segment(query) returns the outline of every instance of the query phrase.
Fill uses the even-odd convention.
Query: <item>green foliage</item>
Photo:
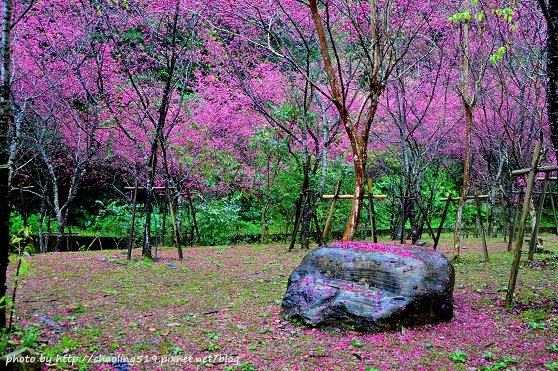
[[[362,342],[357,340],[356,338],[353,338],[351,342],[352,344],[355,348],[359,348],[362,347]]]
[[[96,215],[91,215],[88,210],[81,206],[77,208],[76,213],[77,211],[76,219],[79,223],[81,228],[93,234],[97,233],[121,235],[122,231],[126,231],[129,229],[131,221],[131,203],[123,203],[117,200],[111,201],[106,204],[100,200],[96,200],[95,203],[98,208],[98,211]],[[137,215],[139,216],[136,221],[136,227],[141,227],[142,219],[141,215]]]
[[[0,349],[2,353],[11,351],[17,347],[21,348],[26,347],[34,348],[37,347],[44,332],[39,325],[34,324],[26,327],[22,327],[14,325],[10,331],[6,328],[3,329],[0,339]]]
[[[240,195],[238,194],[228,198],[223,198],[215,200],[204,200],[198,204],[197,215],[197,222],[200,234],[201,244],[213,245],[227,243],[231,242],[235,236],[241,233],[241,227],[243,224],[240,218],[241,205],[240,204]]]
[[[492,365],[487,366],[484,368],[486,371],[501,370],[510,370],[509,366],[517,361],[517,358],[513,357],[511,357],[506,356],[503,360],[499,361],[495,361]]]
[[[470,11],[467,10],[467,11],[456,13],[449,17],[448,20],[448,21],[453,22],[468,21],[471,19],[471,15]]]
[[[456,363],[465,363],[467,360],[467,354],[464,352],[457,350],[448,356],[448,357],[450,360]]]
[[[496,53],[490,57],[490,61],[494,63],[495,63],[502,60],[503,58],[504,53],[507,51],[508,47],[507,45],[505,46],[503,46],[499,47]]]
[[[11,247],[14,248],[19,255],[28,255],[32,253],[37,253],[35,248],[33,239],[31,236],[31,226],[26,226],[19,229],[16,234],[12,235],[9,242]]]

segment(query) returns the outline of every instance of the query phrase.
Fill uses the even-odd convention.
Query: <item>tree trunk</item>
[[[310,192],[307,188],[306,192],[304,199],[305,199],[302,211],[302,220],[301,243],[301,249],[309,249],[310,239],[310,227],[313,215],[311,208],[311,201]]]
[[[452,260],[457,262],[460,258],[462,221],[464,205],[467,195],[469,184],[469,178],[471,155],[471,133],[473,125],[473,113],[474,105],[469,93],[470,86],[469,75],[469,25],[468,20],[465,20],[463,26],[463,59],[461,89],[461,96],[465,112],[465,148],[464,159],[463,182],[456,218],[454,235],[453,254]]]
[[[469,179],[471,155],[471,134],[473,115],[472,107],[465,105],[466,123],[465,153],[463,179],[463,184],[456,217],[454,236],[453,256],[452,258],[454,261],[459,260],[460,256],[462,223],[464,205],[468,190],[469,184]]]
[[[536,209],[532,197],[529,201],[529,213],[531,217],[531,220],[530,231],[532,235],[535,230],[535,227],[537,222],[537,218]]]
[[[271,203],[267,202],[266,203],[263,208],[262,212],[261,223],[261,231],[260,244],[263,244],[267,234],[267,225],[266,221],[267,211],[269,210],[270,204]]]
[[[410,195],[408,207],[409,213],[409,219],[411,228],[410,237],[411,240],[414,245],[417,242],[418,238],[418,230],[415,212],[414,204],[416,200],[414,199],[413,194],[412,192]]]
[[[61,251],[62,244],[64,237],[64,228],[65,226],[63,214],[59,211],[56,212],[57,228],[57,237],[55,245],[54,251],[57,252]]]
[[[358,227],[360,215],[363,205],[363,199],[365,192],[365,185],[366,181],[365,170],[365,152],[364,146],[360,146],[355,150],[353,150],[354,157],[354,161],[355,183],[351,208],[348,222],[343,236],[342,241],[353,241],[355,235]]]
[[[145,206],[146,214],[144,234],[144,238],[142,250],[142,256],[149,258],[152,258],[151,249],[151,240],[150,242],[151,234],[151,221],[152,199],[152,191],[151,182],[148,181],[148,184],[146,188],[146,202]]]
[[[547,28],[548,32],[547,45],[547,86],[546,90],[548,123],[550,127],[550,136],[556,153],[558,154],[558,3],[557,5],[555,1],[548,1],[548,9]],[[558,162],[558,155],[556,157]]]
[[[8,138],[9,125],[11,118],[10,95],[10,45],[11,41],[10,36],[12,8],[12,0],[3,0],[2,31],[1,50],[2,54],[1,77],[0,126],[0,298],[4,298],[6,294],[6,278],[9,261],[9,218],[10,214],[9,195],[10,189],[9,178],[8,151],[9,147]],[[0,330],[6,326],[6,310],[5,306],[0,306]]]
[[[8,182],[9,174],[9,170],[5,162],[5,147],[1,147],[2,151],[1,155],[2,159],[0,163],[0,240],[1,247],[0,258],[0,298],[3,298],[6,294],[6,279],[7,269],[9,262],[9,218],[10,214],[9,193],[9,186]],[[4,328],[6,324],[6,313],[5,306],[0,306],[0,328]],[[5,138],[0,138],[3,142]],[[4,115],[5,111],[1,114]]]
[[[47,209],[46,206],[46,202],[45,197],[44,195],[41,199],[40,214],[38,228],[39,250],[40,253],[44,253],[47,251],[47,247],[45,245],[44,224]]]

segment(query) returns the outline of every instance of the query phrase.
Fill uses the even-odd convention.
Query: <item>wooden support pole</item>
[[[542,189],[542,193],[540,197],[539,204],[537,210],[536,216],[535,225],[533,229],[529,246],[528,260],[532,261],[534,257],[534,253],[537,242],[540,223],[543,211],[544,203],[546,194],[546,189],[548,184],[548,180],[546,178],[543,184]]]
[[[198,227],[197,222],[195,206],[192,199],[190,192],[190,191],[187,187],[186,194],[186,195],[188,199],[193,222],[196,235],[196,243],[200,241],[200,236]]]
[[[341,199],[352,199],[355,197],[352,195],[345,194],[341,195],[337,195],[337,197],[334,196],[336,195],[324,195],[323,194],[322,199],[334,199],[332,198]],[[387,195],[379,194],[375,194],[371,196],[375,199],[383,199],[387,198]],[[368,199],[370,195],[366,194],[362,196],[364,199]]]
[[[489,202],[486,202],[485,205],[486,222],[487,228],[486,227],[486,232],[489,236],[491,233],[491,224],[489,216],[492,209],[490,207]],[[478,199],[477,197],[476,199]]]
[[[332,218],[335,207],[339,194],[341,186],[341,180],[339,180],[336,185],[335,191],[333,196],[333,200],[327,217],[322,236],[322,241],[324,244],[326,240],[326,236],[328,232],[331,218]]]
[[[127,259],[131,261],[131,256],[133,244],[133,239],[134,229],[136,210],[137,194],[138,186],[138,182],[136,178],[135,183],[134,190],[132,200],[132,213],[131,218],[130,233],[129,237],[128,250]]]
[[[502,200],[502,205],[501,203],[503,222],[503,239],[504,243],[508,241],[507,240],[509,233],[509,228],[508,224],[510,220],[509,219],[508,214],[509,216],[509,211],[506,207],[506,202],[503,197]]]
[[[169,188],[167,186],[166,190],[166,194],[167,202],[171,218],[173,228],[175,243],[177,248],[179,259],[179,260],[183,260],[183,252],[181,247],[179,231],[178,230],[177,224],[176,217],[173,205],[169,192]]]
[[[167,188],[163,186],[156,186],[150,188],[153,190],[166,190]],[[135,187],[124,187],[124,190],[134,190],[137,188]],[[139,187],[136,189],[141,190],[146,190],[146,187]],[[176,187],[169,187],[169,189],[176,189]]]
[[[373,194],[372,179],[370,178],[367,179],[368,183],[368,192],[369,206],[369,210],[371,226],[371,233],[373,240],[374,243],[377,243],[378,239],[377,240],[376,221],[375,217],[374,202],[373,200],[374,196]]]
[[[507,249],[509,253],[510,252],[512,251],[512,245],[514,241],[515,237],[517,220],[518,220],[520,207],[521,200],[521,196],[523,192],[519,192],[521,193],[518,193],[518,198],[516,204],[515,212],[511,223],[510,228],[508,247]]]
[[[28,219],[24,201],[23,190],[24,189],[22,185],[23,184],[20,184],[19,189],[20,198],[21,206],[21,213],[24,224],[24,227],[27,228],[28,226]]]
[[[291,235],[291,240],[288,251],[290,251],[293,249],[296,242],[296,236],[298,232],[298,229],[300,225],[300,220],[302,216],[303,200],[304,195],[302,192],[299,194],[299,198],[296,204],[295,209],[296,207],[295,216],[294,227],[292,232]]]
[[[160,207],[163,209],[162,216],[162,230],[160,236],[160,244],[164,245],[167,226],[166,219],[167,221],[168,206],[167,202],[163,202],[162,206]],[[166,194],[169,193],[167,189]]]
[[[548,190],[551,202],[552,210],[553,214],[553,218],[556,229],[556,234],[558,237],[558,220],[556,211],[556,207],[554,197],[552,191],[552,184],[550,181],[548,184]],[[549,178],[549,180],[551,179],[553,178]]]
[[[316,234],[318,246],[323,246],[324,244],[324,242],[322,238],[322,235],[319,233],[321,229],[319,225],[317,214],[317,212],[313,212],[313,217],[316,230]]]
[[[403,202],[402,205],[401,219],[402,218],[401,224],[401,228],[400,243],[403,244],[406,242],[406,238],[405,233],[406,232],[405,228],[407,216],[406,214],[406,210],[408,197],[403,196],[402,199]]]
[[[301,204],[301,209],[300,214],[296,223],[295,224],[295,228],[292,235],[291,243],[289,247],[289,252],[293,249],[296,242],[296,237],[301,223],[304,216],[304,210],[306,206],[309,203],[310,191],[306,189],[304,198],[304,202],[305,203]]]
[[[505,302],[507,306],[511,306],[513,302],[513,296],[516,284],[517,278],[521,255],[521,251],[523,244],[527,216],[529,212],[529,204],[532,194],[535,181],[534,182],[537,171],[536,167],[539,161],[542,144],[539,140],[536,145],[534,152],[528,179],[527,181],[527,185],[519,227],[517,238],[517,241],[514,253],[514,259],[512,265],[509,283],[507,289],[506,300]]]
[[[447,198],[441,198],[440,201],[447,201],[448,199],[451,201],[456,201],[460,200],[460,197],[449,197]],[[489,197],[489,195],[478,195],[478,198],[481,199],[488,199]],[[468,196],[467,195],[466,200],[473,200],[476,198],[473,196]]]
[[[436,235],[435,239],[434,240],[434,244],[433,249],[436,250],[438,245],[441,234],[446,216],[448,211],[449,205],[452,200],[451,196],[447,198],[446,197],[446,201],[444,209]]]
[[[489,262],[489,258],[488,253],[486,239],[485,233],[480,211],[481,207],[481,203],[478,197],[478,194],[475,192],[474,198],[475,197],[477,216],[477,220],[478,226],[482,241],[483,246],[483,250],[485,262]]]
[[[533,191],[533,195],[538,195],[542,194],[542,191]],[[519,192],[517,191],[513,191],[513,194],[517,194]],[[552,194],[557,195],[558,195],[558,193],[555,192]],[[550,192],[545,192],[548,193]]]
[[[558,166],[556,165],[552,165],[550,166],[546,166],[536,167],[536,166],[529,169],[524,169],[512,171],[512,176],[515,176],[529,174],[534,170],[535,174],[541,172],[549,172],[556,171],[558,170]]]
[[[435,234],[429,220],[428,219],[426,212],[423,207],[422,204],[420,196],[417,200],[417,204],[419,207],[419,209],[423,216],[429,230],[429,232],[433,239],[435,236]]]

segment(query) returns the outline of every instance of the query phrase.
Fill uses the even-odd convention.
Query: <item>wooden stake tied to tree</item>
[[[539,172],[544,172],[546,173],[558,170],[558,166],[551,166],[537,167],[541,156],[542,143],[539,141],[536,145],[533,156],[531,166],[529,169],[525,169],[513,171],[512,175],[516,176],[520,175],[529,174],[527,179],[525,195],[519,226],[519,229],[517,233],[517,239],[508,287],[506,297],[506,305],[511,306],[513,302],[513,297],[515,289],[521,257],[521,252],[524,240],[524,235],[526,227],[526,222],[529,211],[529,206],[536,180],[536,174]],[[531,237],[531,239],[536,239],[537,227]]]
[[[362,99],[362,104],[356,115],[351,115],[349,109],[351,104],[347,98],[349,90],[348,82],[343,72],[347,58],[339,54],[341,46],[332,32],[331,15],[328,2],[324,3],[323,11],[326,15],[325,22],[320,13],[316,0],[310,0],[309,5],[313,21],[316,28],[323,63],[330,89],[330,95],[324,94],[335,105],[351,146],[355,178],[355,182],[351,209],[346,228],[343,235],[342,241],[352,241],[356,233],[366,191],[365,184],[366,178],[367,146],[372,123],[378,107],[379,98],[385,89],[387,80],[397,64],[410,48],[410,42],[417,34],[422,25],[417,25],[414,31],[404,36],[411,40],[405,40],[404,49],[396,51],[395,46],[399,35],[391,34],[389,27],[389,14],[390,4],[382,4],[382,10],[379,12],[379,2],[375,0],[369,0],[369,16],[365,21],[366,27],[361,29],[357,23],[352,23],[353,31],[362,37],[360,43],[354,44],[365,57],[361,61],[360,66],[367,77],[365,93]],[[328,31],[326,36],[326,27]]]

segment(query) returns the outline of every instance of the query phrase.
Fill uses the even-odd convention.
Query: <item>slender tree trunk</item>
[[[63,215],[61,211],[57,210],[56,212],[57,228],[57,237],[55,245],[54,251],[57,252],[61,251],[62,244],[64,239],[64,228],[65,226],[64,219]]]
[[[557,154],[556,158],[558,162],[558,4],[553,0],[548,1],[547,26],[548,33],[547,44],[547,86],[546,91],[547,107],[548,123],[549,121],[551,139],[556,153]]]
[[[303,209],[302,210],[302,220],[301,243],[301,249],[309,249],[310,239],[310,228],[313,215],[311,208],[311,194],[310,190],[306,189],[305,193]]]
[[[531,217],[531,221],[530,230],[532,234],[535,230],[535,226],[537,222],[537,215],[535,206],[533,200],[533,198],[532,197],[529,201],[529,213]]]
[[[193,236],[192,240],[193,242],[192,244],[196,243],[200,241],[200,236],[198,227],[197,222],[195,206],[193,202],[193,198],[190,194],[189,189],[187,189],[187,195],[189,203],[191,214],[193,225],[193,231],[195,231],[195,239]]]
[[[469,92],[470,81],[469,83],[469,27],[468,20],[465,20],[463,26],[463,57],[461,89],[461,96],[465,112],[465,148],[464,159],[463,182],[456,218],[454,235],[453,254],[452,260],[456,261],[460,259],[461,240],[461,236],[463,213],[464,206],[467,195],[469,184],[469,178],[471,155],[471,133],[473,125],[473,104]]]
[[[263,244],[267,234],[267,224],[266,220],[267,213],[270,207],[270,203],[266,202],[264,206],[262,211],[261,224],[261,232],[260,243]]]
[[[326,177],[327,173],[327,158],[328,148],[327,144],[329,136],[329,128],[328,123],[327,112],[322,106],[322,110],[323,136],[323,147],[321,153],[321,172],[320,179],[316,195],[313,202],[311,211],[317,220],[317,212],[318,204],[320,200],[322,195]],[[323,241],[321,232],[319,229],[316,234],[316,241],[318,245],[322,245],[326,241]]]
[[[6,281],[7,269],[9,262],[9,230],[10,202],[9,194],[10,190],[9,177],[8,152],[9,148],[8,137],[9,126],[11,119],[10,94],[10,50],[10,46],[11,40],[10,36],[11,24],[12,4],[12,0],[4,0],[3,3],[1,49],[2,55],[1,78],[0,124],[0,298],[4,298],[6,294]],[[6,326],[6,310],[5,306],[1,306],[0,311],[0,330]]]
[[[469,186],[469,179],[471,155],[471,133],[473,116],[472,112],[472,108],[467,105],[465,106],[466,120],[465,156],[464,163],[463,182],[461,194],[458,205],[458,208],[456,218],[454,235],[453,260],[459,260],[460,256],[461,242],[461,236],[463,217],[463,210]]]
[[[38,229],[39,249],[40,253],[45,253],[47,249],[45,246],[44,224],[47,209],[45,196],[43,194],[43,197],[41,197],[40,216],[38,227]]]
[[[355,183],[351,208],[348,222],[343,236],[342,241],[352,241],[356,233],[358,227],[360,215],[363,207],[363,199],[365,192],[366,177],[365,174],[365,150],[364,146],[358,146],[355,154],[355,150],[353,150],[354,158],[354,163]]]
[[[146,202],[145,206],[146,214],[144,234],[144,238],[142,252],[142,256],[149,258],[152,258],[151,247],[151,240],[150,242],[151,234],[151,222],[152,200],[152,188],[151,183],[149,180],[146,189]]]

